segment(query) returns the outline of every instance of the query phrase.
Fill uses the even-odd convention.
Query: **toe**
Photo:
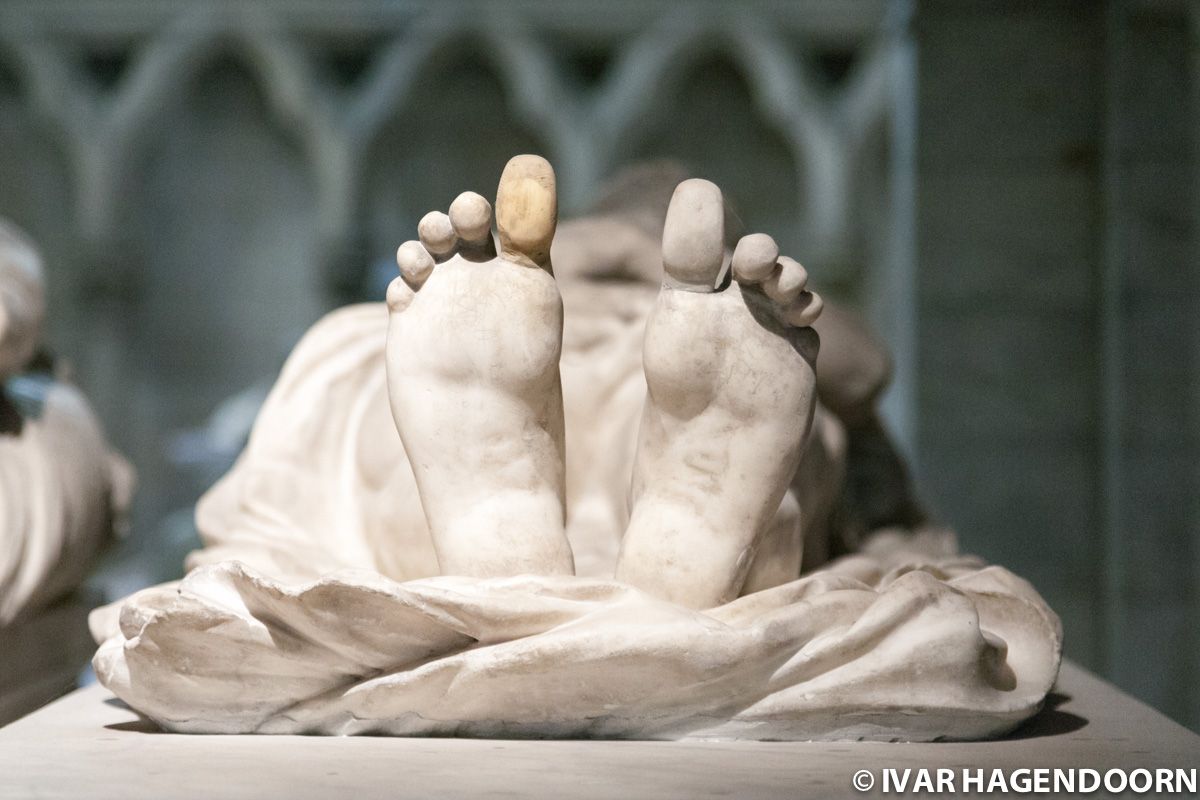
[[[724,258],[724,209],[721,191],[714,183],[701,179],[688,179],[677,186],[671,199],[664,227],[663,242],[663,260],[667,284],[675,287],[706,292],[714,291]]]
[[[414,291],[402,277],[396,277],[389,285],[386,295],[386,302],[389,309],[392,313],[400,312],[407,308],[415,296]]]
[[[436,211],[431,211],[422,218],[418,224],[418,232],[421,243],[434,258],[443,260],[453,254],[457,243],[457,235],[449,217],[444,213]]]
[[[818,318],[823,307],[823,302],[819,295],[813,292],[802,291],[791,305],[784,310],[783,318],[786,323],[794,327],[808,327]]]
[[[773,238],[764,233],[756,233],[742,237],[735,249],[731,262],[734,278],[740,282],[760,283],[771,277],[775,270],[779,255],[779,248]]]
[[[789,308],[806,287],[808,276],[804,267],[793,259],[783,256],[778,259],[777,265],[771,275],[763,282],[762,287],[765,294],[782,308]]]
[[[428,250],[419,242],[410,240],[402,244],[398,249],[396,257],[397,263],[403,278],[412,289],[418,289],[426,280],[434,267],[434,259]]]
[[[492,213],[492,207],[484,197],[474,192],[463,192],[451,204],[449,210],[449,220],[459,239],[465,244],[479,246],[490,241],[490,229]]]
[[[501,247],[505,256],[523,263],[544,267],[549,266],[551,245],[557,222],[556,180],[553,168],[544,158],[534,155],[519,155],[509,161],[502,174],[496,195],[496,221]]]

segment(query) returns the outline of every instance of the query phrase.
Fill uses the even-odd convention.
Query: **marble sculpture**
[[[846,470],[848,431],[876,430],[873,405],[887,378],[886,356],[853,319],[809,290],[807,272],[764,234],[747,234],[726,250],[726,212],[719,187],[698,178],[678,183],[659,233],[636,204],[565,224],[558,238],[555,175],[544,158],[518,155],[504,169],[493,206],[471,191],[420,220],[417,239],[401,245],[386,304],[346,307],[317,324],[297,346],[263,408],[239,463],[201,500],[196,519],[205,541],[182,582],[149,589],[93,614],[97,675],[118,697],[168,730],[186,732],[759,739],[973,739],[1003,734],[1036,712],[1056,678],[1062,645],[1059,620],[1029,584],[1005,570],[956,553],[948,538],[931,529],[866,531],[859,551],[800,576],[829,557]]]
[[[26,618],[78,587],[101,549],[114,536],[114,527],[127,507],[132,489],[132,470],[108,446],[99,424],[80,391],[35,361],[45,312],[44,285],[41,258],[33,243],[10,223],[0,219],[0,629]]]

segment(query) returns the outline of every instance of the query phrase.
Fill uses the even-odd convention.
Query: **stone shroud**
[[[809,576],[705,612],[690,611],[610,581],[571,577],[527,576],[497,579],[435,578],[398,584],[370,572],[343,572],[303,585],[280,584],[234,561],[197,569],[177,587],[148,589],[130,599],[121,610],[119,627],[93,661],[103,685],[167,730],[193,733],[364,734],[526,737],[940,740],[983,738],[1003,734],[1037,712],[1057,676],[1062,647],[1059,621],[1027,583],[999,567],[981,568],[972,558],[882,571],[880,560],[856,555]]]

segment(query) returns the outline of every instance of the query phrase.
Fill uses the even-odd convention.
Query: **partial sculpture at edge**
[[[236,466],[201,502],[197,519],[207,545],[182,583],[146,590],[92,620],[101,647],[94,662],[102,683],[167,729],[200,732],[291,732],[558,736],[803,738],[978,738],[1003,733],[1038,710],[1057,673],[1062,638],[1058,620],[1032,588],[1007,571],[948,553],[932,531],[908,538],[884,533],[867,542],[867,551],[798,578],[806,540],[828,536],[845,463],[846,426],[867,424],[883,377],[853,395],[851,379],[822,391],[814,325],[822,309],[803,268],[763,234],[748,235],[727,255],[722,193],[708,181],[684,180],[673,193],[662,234],[662,287],[657,291],[638,280],[599,280],[580,229],[556,282],[554,173],[538,156],[517,156],[506,167],[496,196],[497,250],[487,200],[470,192],[420,221],[420,241],[402,244],[386,304],[337,311],[307,334],[286,365]],[[834,375],[861,376],[862,369],[835,357]]]
[[[113,537],[114,524],[127,507],[132,489],[132,472],[126,463],[108,448],[101,428],[82,395],[72,386],[33,364],[40,341],[45,305],[41,258],[33,244],[12,225],[0,219],[0,629],[42,608],[78,587],[103,546]]]

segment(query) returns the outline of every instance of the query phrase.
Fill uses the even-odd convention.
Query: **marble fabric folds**
[[[793,582],[702,612],[685,609],[612,581],[572,577],[432,578],[399,583],[365,570],[342,571],[308,583],[281,584],[233,560],[201,567],[177,585],[146,590],[129,599],[93,662],[101,682],[129,705],[170,731],[197,733],[294,733],[678,739],[682,738],[931,740],[987,738],[1008,731],[1036,712],[1057,676],[1061,646],[1061,623],[1029,584],[1004,569],[964,559],[886,567],[883,561],[857,555]]]
[[[102,429],[81,393],[43,367],[29,366],[39,345],[45,314],[45,290],[41,255],[32,241],[8,221],[0,217],[0,630],[30,617],[78,586],[98,553],[114,534],[114,524],[128,506],[133,483],[133,472],[123,460],[108,448]],[[0,652],[0,671],[7,666]]]
[[[131,468],[107,446],[104,434],[82,395],[71,385],[28,376],[9,383],[30,386],[40,408],[37,414],[22,418],[14,431],[0,431],[0,629],[43,607],[77,587],[92,566],[97,555],[113,536],[114,522],[129,504],[133,480]]]

